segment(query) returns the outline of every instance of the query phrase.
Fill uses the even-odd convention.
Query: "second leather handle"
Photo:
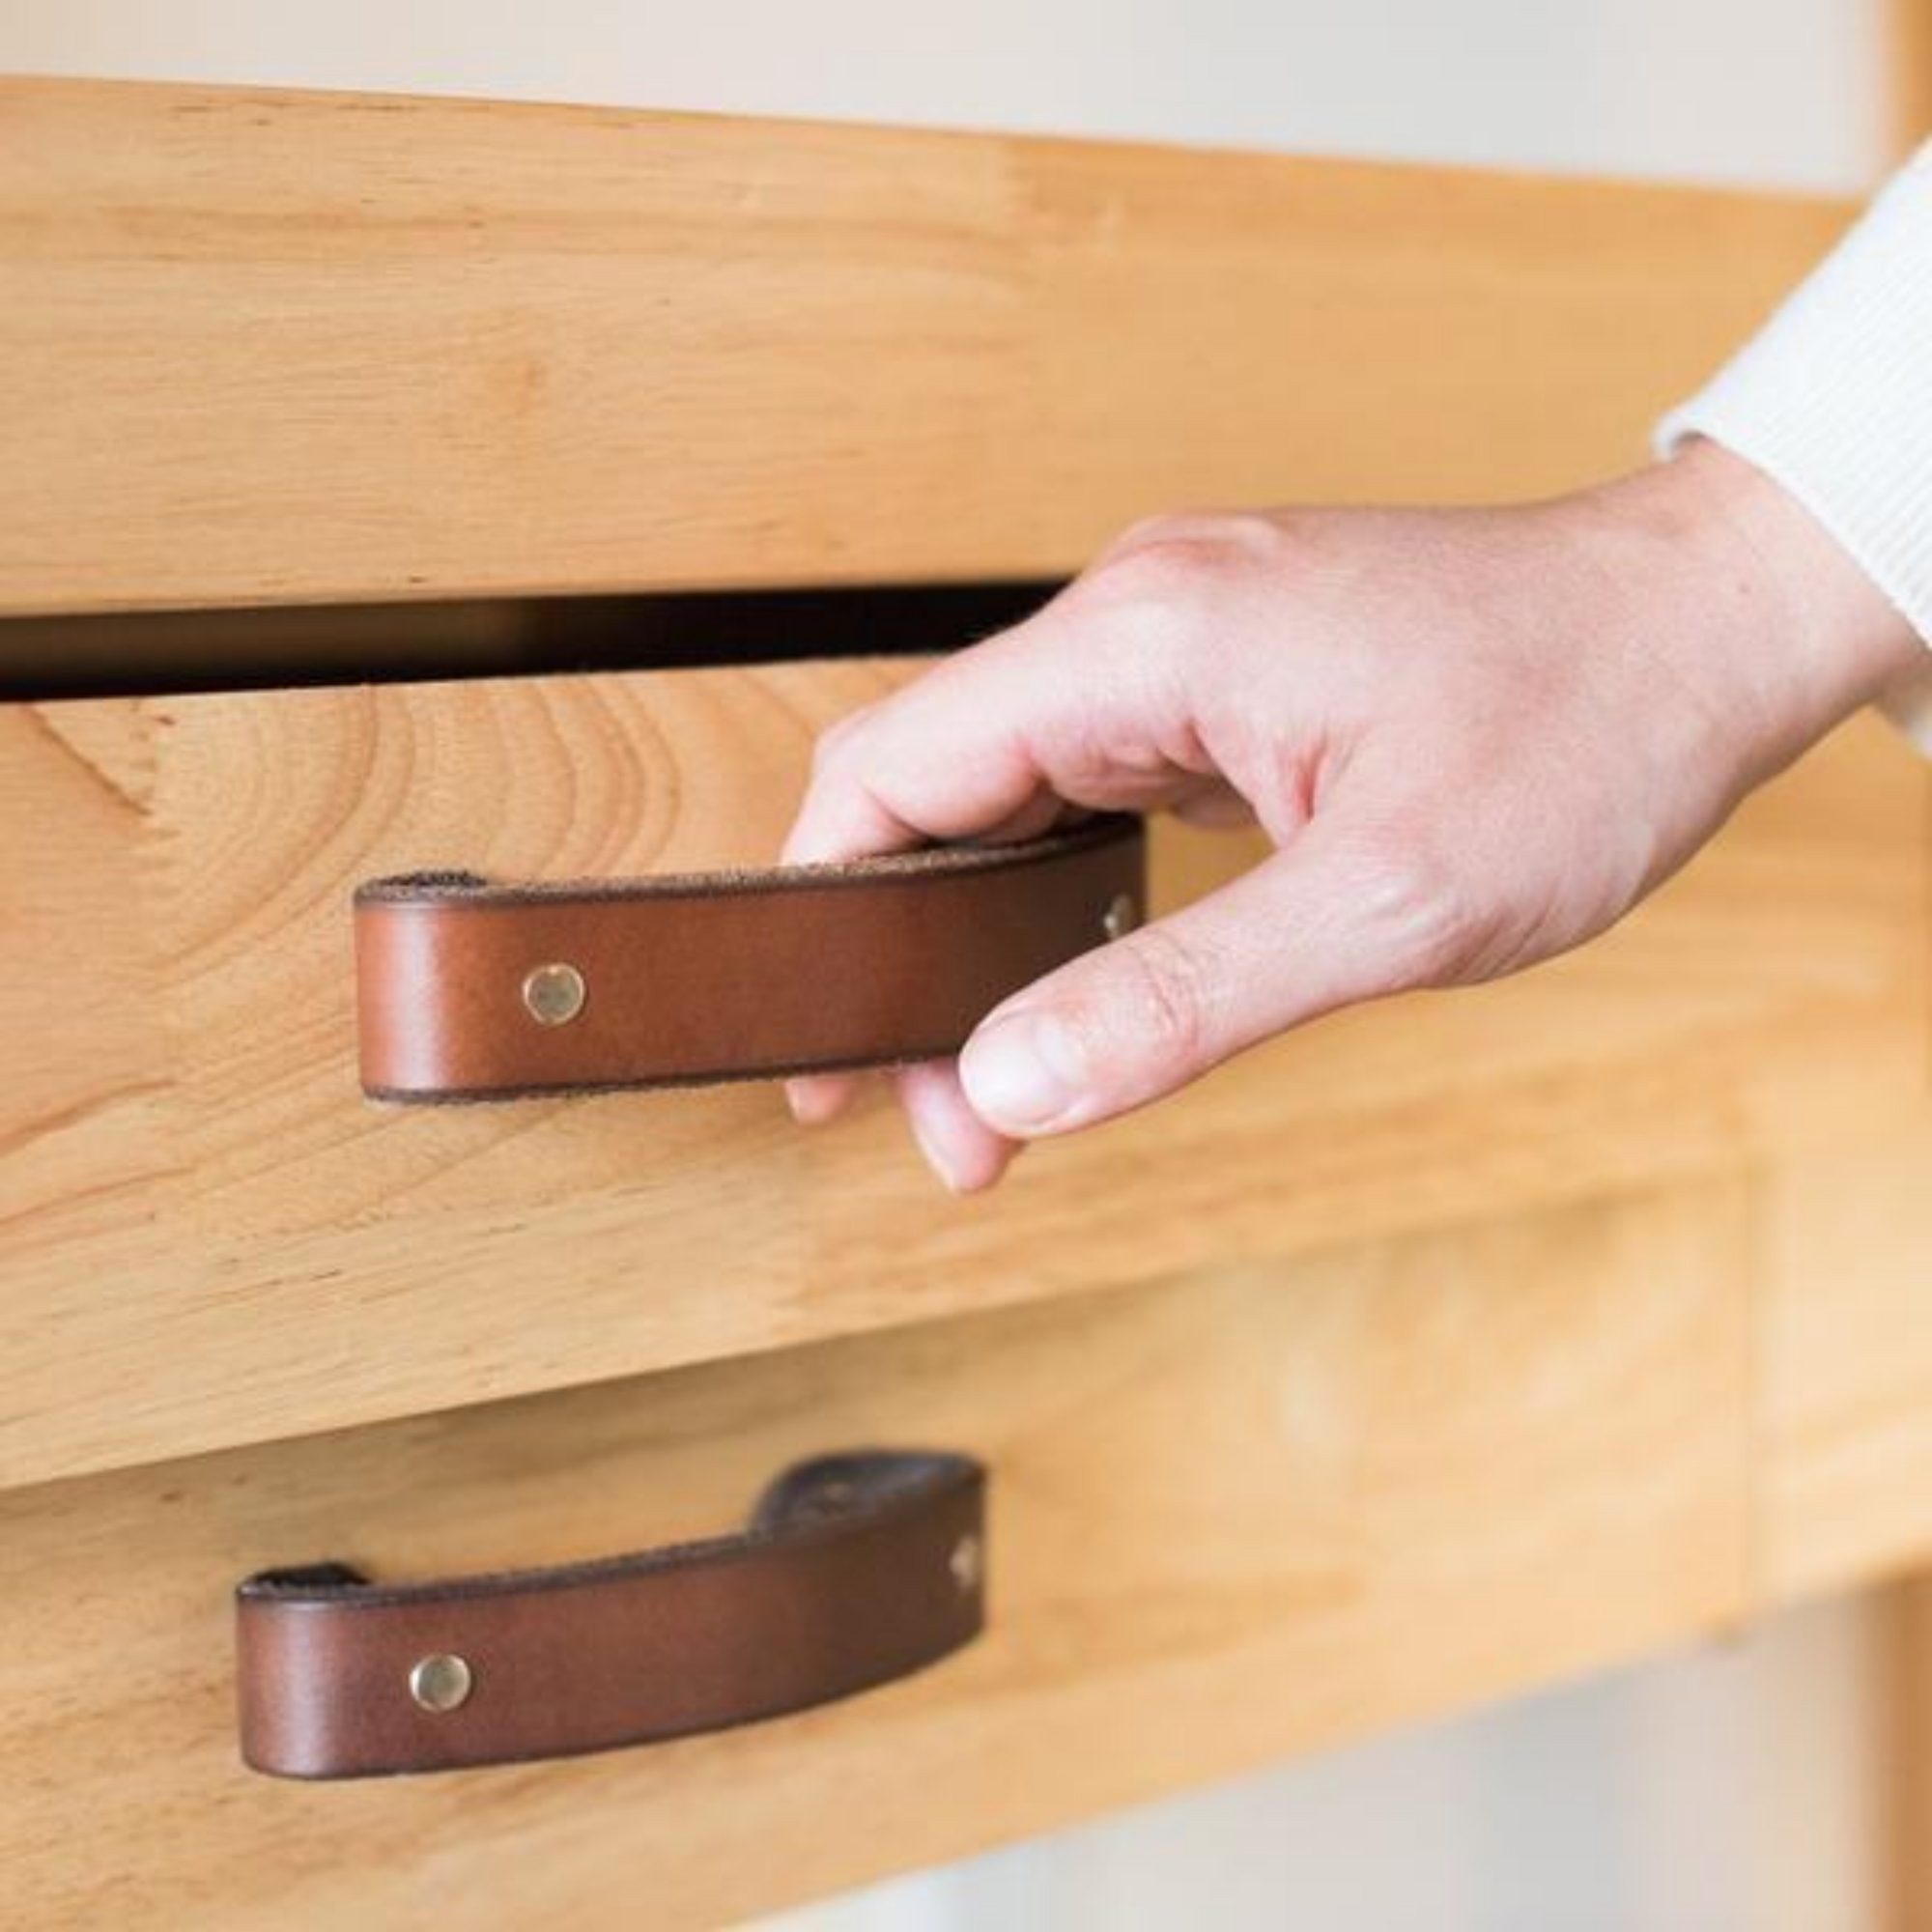
[[[361,1081],[370,1096],[394,1102],[504,1099],[548,1093],[758,1078],[936,1058],[955,1051],[985,1013],[1026,983],[1138,923],[1145,900],[1144,835],[1139,819],[1111,815],[1019,844],[948,847],[839,866],[568,884],[500,885],[462,873],[424,873],[368,883],[355,896]]]
[[[242,1751],[250,1767],[281,1776],[329,1778],[443,1770],[570,1755],[696,1734],[805,1709],[869,1689],[935,1662],[974,1638],[983,1623],[984,1468],[968,1456],[875,1449],[822,1457],[792,1466],[768,1488],[743,1531],[599,1560],[415,1583],[374,1584],[351,1567],[329,1562],[255,1575],[238,1587],[236,1607]]]

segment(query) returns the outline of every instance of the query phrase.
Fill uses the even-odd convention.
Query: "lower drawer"
[[[94,1925],[121,1906],[158,1925],[605,1922],[712,1923],[956,1855],[1259,1761],[1522,1687],[1733,1619],[1743,1607],[1748,1201],[1725,1181],[1296,1262],[1233,1270],[14,1492],[0,1498],[0,1693],[13,1765],[0,1813],[0,1870],[22,1923]],[[333,1556],[396,1580],[595,1556],[727,1526],[776,1467],[819,1450],[887,1443],[967,1450],[990,1465],[989,1629],[978,1642],[922,1673],[829,1706],[737,1730],[594,1757],[338,1785],[288,1783],[245,1772],[236,1754],[230,1589],[247,1572]]]

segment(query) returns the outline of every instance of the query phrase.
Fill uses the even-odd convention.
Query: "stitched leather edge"
[[[1132,814],[1105,813],[1028,840],[1006,842],[958,842],[838,863],[606,878],[500,882],[462,869],[430,869],[365,880],[354,890],[355,906],[445,905],[475,909],[526,906],[576,900],[592,902],[842,890],[930,875],[963,876],[980,872],[1012,870],[1104,847],[1141,835],[1144,821]]]

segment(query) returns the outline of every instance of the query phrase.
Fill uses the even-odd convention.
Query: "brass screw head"
[[[433,1654],[418,1661],[410,1671],[409,1686],[412,1699],[423,1709],[440,1714],[455,1711],[469,1699],[473,1684],[473,1674],[467,1661],[456,1654]]]
[[[948,1558],[948,1566],[955,1585],[962,1594],[972,1591],[980,1581],[983,1565],[981,1543],[978,1536],[969,1534],[961,1538],[954,1546]]]
[[[584,979],[577,967],[566,962],[549,962],[533,968],[522,981],[521,994],[525,1009],[539,1025],[558,1028],[573,1021],[582,1010],[588,994]]]

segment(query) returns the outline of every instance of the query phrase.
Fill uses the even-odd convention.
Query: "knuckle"
[[[1208,648],[1231,633],[1231,622],[1241,611],[1254,609],[1254,596],[1292,565],[1300,544],[1296,534],[1269,512],[1240,512],[1152,518],[1134,527],[1131,539],[1101,559],[1065,594],[1077,633],[1113,651],[1164,661]]]
[[[1279,563],[1295,546],[1295,539],[1277,517],[1257,510],[1157,521],[1134,546],[1107,564],[1102,574],[1117,587],[1145,595],[1197,596]]]
[[[1174,539],[1158,537],[1096,567],[1078,586],[1081,602],[1091,609],[1097,606],[1110,612],[1137,605],[1166,600],[1179,589],[1179,573]]]
[[[1359,857],[1358,919],[1374,954],[1386,962],[1388,990],[1451,983],[1472,977],[1485,952],[1490,923],[1466,876],[1437,836],[1411,823],[1388,828],[1368,841]]]
[[[1142,516],[1122,529],[1110,547],[1110,554],[1123,555],[1170,536],[1185,520],[1174,514],[1162,512]]]
[[[1302,553],[1307,543],[1306,517],[1270,509],[1241,508],[1164,514],[1141,519],[1122,533],[1102,555],[1095,569],[1108,573],[1137,561],[1151,568],[1200,570],[1205,566],[1227,570],[1248,565],[1275,563]]]
[[[1136,1059],[1150,1059],[1167,1065],[1190,1065],[1200,1057],[1206,1037],[1207,1004],[1204,966],[1195,950],[1157,924],[1133,934],[1114,947],[1116,974],[1107,1003],[1107,1032],[1132,1047]]]
[[[1290,528],[1280,516],[1262,510],[1242,510],[1225,514],[1215,520],[1217,541],[1233,556],[1248,562],[1268,562],[1277,558],[1293,547],[1293,539]]]
[[[877,705],[867,705],[846,715],[822,730],[812,744],[811,766],[814,775],[827,770],[838,760],[848,754],[859,737],[875,716]]]
[[[1088,615],[1104,620],[1109,635],[1129,641],[1158,642],[1191,635],[1215,593],[1219,557],[1213,546],[1195,534],[1158,538],[1099,569],[1083,587],[1081,600]]]

